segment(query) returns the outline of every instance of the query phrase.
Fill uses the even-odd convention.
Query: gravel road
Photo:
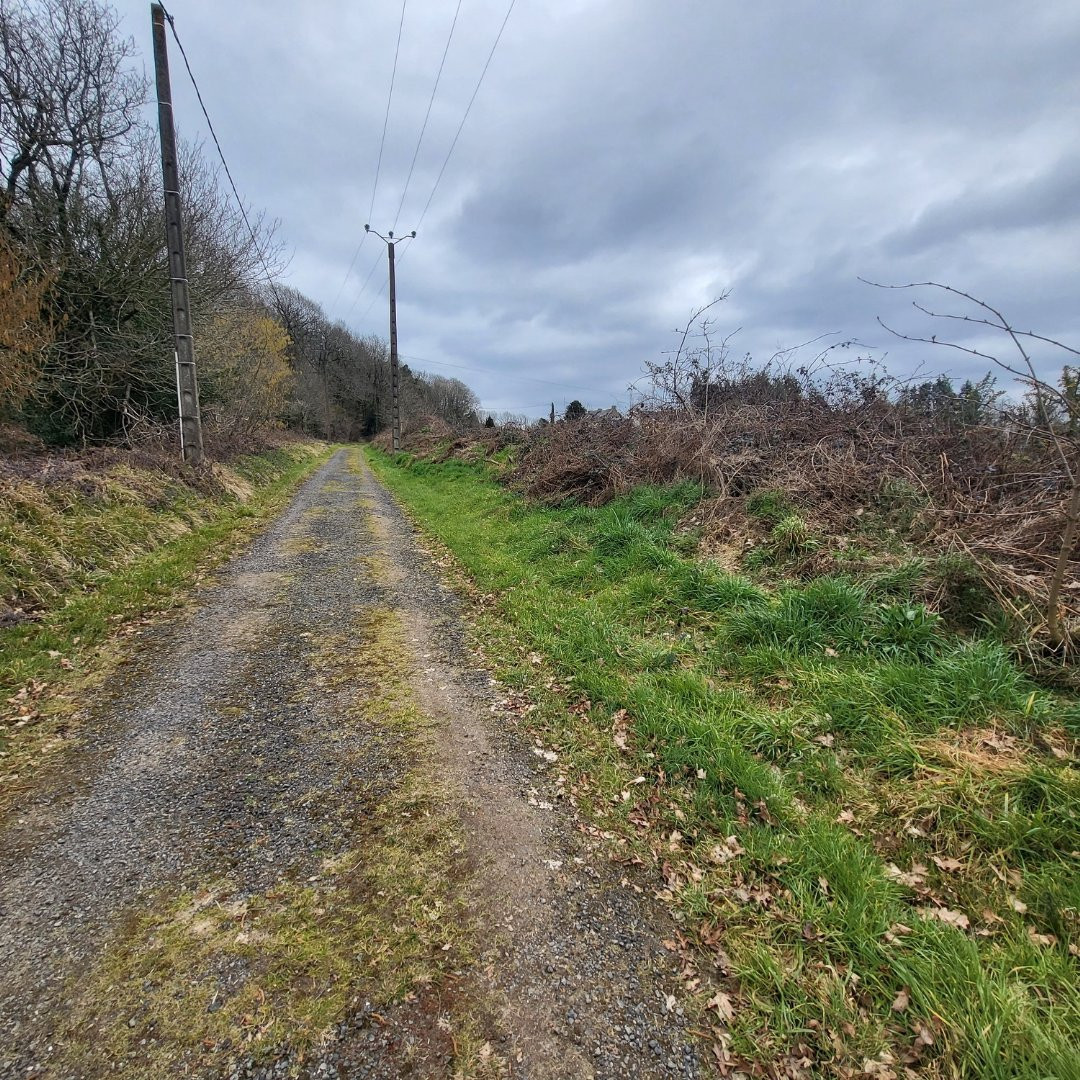
[[[315,880],[321,869],[361,843],[374,811],[413,767],[435,770],[464,845],[464,871],[453,883],[470,914],[473,947],[467,967],[439,979],[433,988],[386,1002],[357,997],[302,1055],[294,1051],[287,1029],[271,1055],[206,1058],[197,1047],[179,1048],[173,1075],[247,1077],[446,1077],[462,1075],[440,1011],[451,997],[480,1034],[483,1075],[540,1078],[692,1077],[705,1071],[677,1002],[677,971],[659,941],[670,933],[663,912],[618,882],[622,874],[586,847],[571,815],[557,802],[548,764],[495,704],[502,696],[469,648],[457,603],[394,500],[374,479],[357,450],[341,451],[306,484],[276,523],[197,592],[190,610],[134,638],[123,677],[86,710],[81,743],[0,830],[0,1077],[72,1077],[142,1073],[140,1042],[73,1059],[66,1046],[72,1014],[85,1006],[90,972],[101,970],[134,918],[226,878],[240,895],[269,895],[291,882]],[[407,737],[357,713],[358,684],[327,666],[326,641],[345,659],[363,653],[363,615],[374,609],[391,612],[404,633],[403,673],[433,732],[422,758]],[[256,964],[217,970],[221,995],[238,992]]]

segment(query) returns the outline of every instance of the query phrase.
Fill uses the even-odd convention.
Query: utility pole
[[[375,234],[386,243],[388,251],[389,285],[390,359],[391,366],[392,448],[395,453],[401,451],[400,397],[396,304],[395,247],[397,242],[391,230],[386,238],[365,223],[365,232]],[[415,230],[406,238],[415,238],[417,234]]]
[[[158,114],[165,207],[166,231],[173,317],[174,341],[182,455],[185,462],[198,466],[204,459],[204,450],[183,236],[178,167],[165,28],[166,13],[159,3],[151,3],[153,44],[158,105]]]
[[[390,241],[387,245],[388,255],[390,339],[392,411],[392,447],[395,454],[401,450],[400,406],[399,371],[396,308],[395,244]]]

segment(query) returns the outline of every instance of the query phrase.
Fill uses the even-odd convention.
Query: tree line
[[[21,426],[51,445],[73,445],[154,437],[175,420],[176,393],[163,205],[156,131],[142,118],[150,84],[136,65],[135,42],[122,34],[116,11],[98,0],[0,0],[0,421]],[[273,222],[249,209],[246,220],[196,143],[181,146],[180,163],[189,281],[204,421],[209,432],[249,439],[266,426],[284,425],[331,440],[372,436],[390,421],[390,372],[386,344],[375,336],[359,337],[300,291],[275,283],[283,264]],[[405,415],[436,414],[457,428],[477,423],[475,395],[459,380],[418,373],[402,366],[401,397]]]

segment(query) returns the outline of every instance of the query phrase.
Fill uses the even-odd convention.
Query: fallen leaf
[[[719,990],[706,1004],[706,1008],[714,1009],[722,1021],[729,1021],[733,1019],[735,1015],[735,1011],[733,1005],[729,996]]]
[[[892,1003],[891,1008],[893,1012],[902,1012],[906,1010],[910,1002],[910,995],[907,987],[901,989]]]
[[[934,1044],[934,1035],[926,1025],[922,1024],[914,1024],[913,1031],[917,1034],[916,1043],[925,1046],[930,1046]]]
[[[1049,934],[1044,934],[1037,932],[1033,926],[1028,926],[1028,937],[1033,943],[1044,946],[1051,946],[1057,944],[1057,939],[1055,935]]]
[[[963,869],[963,863],[957,859],[948,857],[942,858],[933,855],[933,861],[940,870],[947,872],[955,872]]]
[[[942,907],[935,908],[924,908],[920,910],[923,914],[937,919],[949,925],[966,930],[970,928],[970,921],[967,915],[962,912]]]
[[[885,876],[909,888],[917,888],[925,884],[925,876],[927,872],[927,868],[924,864],[914,863],[909,871],[905,872],[893,863],[889,863],[885,870]]]

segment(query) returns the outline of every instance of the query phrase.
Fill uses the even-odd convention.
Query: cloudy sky
[[[385,248],[368,238],[347,275],[368,219],[382,231],[419,229],[418,239],[398,252],[400,351],[415,368],[462,377],[489,408],[538,416],[577,397],[590,406],[628,403],[627,386],[668,349],[692,310],[729,290],[717,313],[719,334],[737,331],[731,347],[760,359],[815,338],[806,359],[830,342],[854,338],[900,373],[919,366],[960,376],[985,370],[986,363],[889,337],[875,317],[915,334],[965,330],[963,324],[933,325],[910,306],[911,294],[877,290],[859,282],[945,281],[998,305],[1021,327],[1080,344],[1080,6],[1073,0],[902,0],[743,0],[518,0],[426,216],[424,209],[504,18],[510,0],[463,0],[409,188],[404,188],[458,0],[408,0],[377,188],[375,178],[402,6],[399,1],[171,0],[173,15],[241,192],[280,223],[279,236],[292,258],[285,278],[359,332],[386,334]],[[204,129],[177,56],[172,75],[181,136],[201,138]],[[150,66],[149,4],[123,0],[117,7]],[[1065,359],[1043,350],[1037,358],[1047,371]]]

